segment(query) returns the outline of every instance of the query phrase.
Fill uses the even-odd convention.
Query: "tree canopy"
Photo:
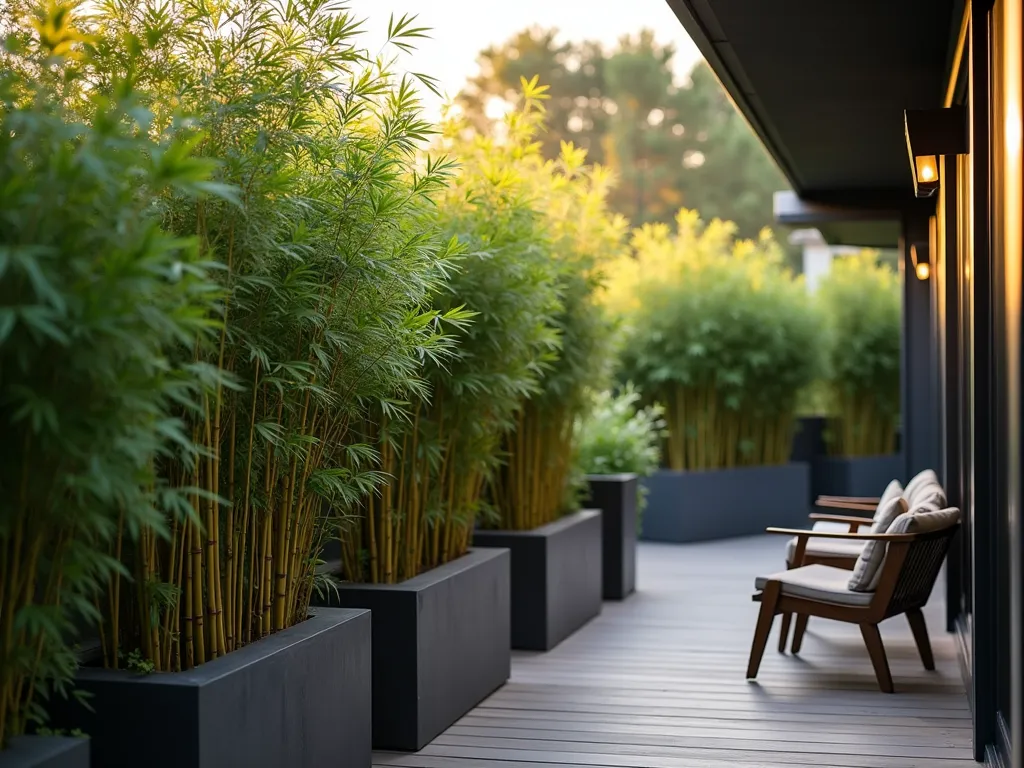
[[[557,30],[532,28],[517,33],[504,43],[484,49],[479,56],[480,74],[471,79],[457,100],[469,120],[482,129],[495,118],[487,114],[492,100],[513,102],[523,79],[539,76],[540,82],[550,86],[545,132],[540,139],[543,156],[557,159],[563,140],[587,150],[589,161],[608,166],[619,178],[610,198],[611,207],[637,225],[659,222],[671,224],[680,207],[698,210],[707,221],[716,217],[736,222],[739,236],[756,238],[761,228],[772,225],[772,193],[789,186],[705,62],[700,61],[680,84],[673,72],[674,46],[659,44],[650,29],[622,38],[611,51],[594,41],[560,41]]]

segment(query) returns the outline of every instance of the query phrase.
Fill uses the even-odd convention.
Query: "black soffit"
[[[879,248],[888,248],[897,245],[900,235],[901,207],[893,197],[877,196],[871,205],[854,206],[849,200],[842,204],[818,203],[805,201],[790,191],[775,192],[773,204],[775,222],[797,228],[812,227],[819,230],[827,242],[834,245],[846,245]]]
[[[883,208],[892,210],[891,200],[913,200],[913,188],[904,135],[903,110],[942,107],[946,77],[958,29],[963,0],[667,0],[686,30],[802,199],[858,208],[878,196],[888,199]],[[869,238],[870,222],[861,221],[851,228]],[[875,239],[889,240],[891,226],[877,232]]]

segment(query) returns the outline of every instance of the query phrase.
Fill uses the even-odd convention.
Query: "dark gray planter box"
[[[767,527],[805,527],[809,510],[810,469],[806,462],[793,462],[786,465],[736,468],[702,471],[683,471],[661,470],[643,481],[649,492],[643,518],[641,538],[645,540],[680,543],[704,541],[762,534]]]
[[[50,716],[56,726],[79,728],[91,738],[93,764],[105,768],[223,768],[230,765],[251,768],[316,768],[327,765],[349,768],[367,768],[371,765],[370,720],[371,623],[368,610],[313,609],[306,621],[186,672],[137,675],[119,671],[83,668],[78,675],[76,685],[90,694],[91,712],[75,701]]]
[[[859,496],[879,496],[894,478],[906,483],[905,457],[901,454],[866,457],[818,457],[813,464],[812,486],[814,497],[822,495]]]
[[[90,768],[89,739],[57,736],[39,736],[33,735],[15,737],[10,740],[8,748],[0,752],[0,768]]]
[[[816,416],[798,418],[794,434],[790,460],[794,462],[801,462],[812,463],[817,457],[825,455],[826,447],[824,436],[827,421],[824,417]]]
[[[600,510],[582,510],[545,526],[529,531],[475,530],[474,546],[508,548],[511,552],[511,640],[513,649],[548,651],[600,613],[602,605],[602,526]]]
[[[587,477],[588,491],[587,507],[597,508],[602,511],[602,543],[603,599],[608,600],[623,600],[635,591],[636,576],[637,512],[638,480],[636,474],[617,474],[613,475],[592,475]]]
[[[376,749],[419,750],[508,680],[510,673],[510,556],[506,550],[472,550],[465,556],[396,585],[343,584],[329,596],[330,604],[371,609],[373,630],[373,744]],[[329,562],[327,569],[338,572],[338,564]]]

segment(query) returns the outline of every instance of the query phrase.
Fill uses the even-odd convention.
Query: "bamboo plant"
[[[899,276],[887,265],[879,263],[877,253],[868,251],[856,255],[836,259],[816,294],[826,331],[826,381],[832,401],[826,437],[829,453],[839,456],[862,456],[894,453],[900,406],[900,367],[901,301]]]
[[[328,511],[347,516],[382,479],[377,446],[360,429],[371,413],[397,419],[407,401],[424,398],[423,361],[440,342],[443,319],[428,303],[447,273],[450,248],[425,210],[447,183],[452,165],[442,157],[418,165],[417,150],[431,136],[411,80],[397,76],[392,61],[372,56],[359,45],[359,24],[338,1],[317,0],[285,5],[263,0],[230,0],[212,5],[201,0],[104,0],[95,19],[100,64],[91,71],[97,89],[128,73],[152,93],[156,122],[193,136],[197,152],[222,164],[216,183],[234,194],[234,201],[169,200],[164,225],[177,233],[196,233],[203,253],[221,263],[220,331],[211,344],[198,340],[182,351],[196,370],[210,372],[200,405],[186,413],[190,437],[203,447],[193,461],[163,461],[160,474],[172,487],[188,489],[187,502],[171,516],[169,541],[125,529],[117,545],[133,579],[113,579],[102,608],[107,620],[104,642],[107,665],[118,667],[125,650],[138,650],[148,667],[159,671],[191,668],[305,619],[314,588],[319,553],[332,525]],[[403,50],[424,33],[408,17],[389,23],[389,44]],[[123,72],[120,51],[141,49],[142,64]]]
[[[582,478],[576,459],[576,422],[591,404],[590,389],[601,386],[610,370],[612,325],[609,316],[594,298],[604,281],[602,266],[625,249],[625,220],[610,213],[606,200],[612,182],[604,168],[586,166],[586,152],[565,143],[558,161],[528,164],[534,197],[556,246],[552,255],[559,273],[557,284],[563,308],[553,321],[561,342],[557,358],[541,378],[539,391],[525,399],[518,411],[514,428],[505,434],[503,442],[505,461],[490,488],[498,516],[491,524],[511,530],[529,530],[551,522],[573,506]],[[540,115],[543,88],[524,80],[526,109]],[[527,133],[522,140],[532,142],[536,136]]]
[[[128,84],[122,81],[109,97],[89,90],[77,76],[87,61],[73,13],[52,5],[33,19],[7,18],[13,30],[4,54],[5,74],[0,75],[0,263],[0,545],[0,749],[29,724],[45,721],[44,701],[56,692],[68,693],[78,662],[72,645],[78,632],[98,620],[94,603],[107,583],[120,577],[124,566],[108,553],[120,546],[122,531],[149,530],[154,538],[165,537],[164,514],[183,500],[184,490],[165,484],[154,468],[169,457],[198,455],[176,411],[197,401],[205,376],[171,352],[208,336],[217,288],[201,260],[195,237],[175,237],[160,230],[160,199],[172,193],[196,204],[212,168],[188,155],[188,144],[155,131]]]
[[[434,297],[434,310],[447,317],[456,310],[473,316],[450,331],[456,344],[452,359],[429,364],[430,397],[420,398],[406,423],[389,422],[381,431],[381,443],[391,481],[388,486],[366,500],[366,516],[356,520],[342,539],[345,577],[357,581],[399,581],[465,554],[476,517],[492,515],[485,491],[500,461],[501,436],[514,425],[520,403],[538,388],[538,379],[558,348],[554,319],[560,310],[553,238],[536,203],[532,181],[525,170],[537,150],[526,142],[536,129],[537,111],[532,107],[512,111],[505,119],[507,141],[474,132],[458,119],[446,120],[442,145],[461,162],[458,178],[438,205],[438,220],[444,232],[461,242],[457,269]]]
[[[798,394],[815,378],[820,360],[816,312],[802,284],[781,267],[781,253],[767,231],[758,241],[733,241],[731,227],[719,221],[705,227],[693,213],[681,212],[676,235],[661,227],[646,227],[635,235],[637,307],[630,314],[630,335],[623,354],[623,374],[635,381],[647,400],[664,404],[669,435],[666,444],[667,465],[674,470],[688,470],[785,463],[789,460]]]

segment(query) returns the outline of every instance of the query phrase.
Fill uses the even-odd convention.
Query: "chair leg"
[[[746,676],[747,680],[756,679],[774,619],[776,606],[778,602],[781,586],[779,582],[770,581],[762,591],[760,611],[754,634]]]
[[[906,615],[912,631],[921,659],[926,670],[931,671],[935,671],[935,664],[925,619],[920,609],[911,609]]]
[[[884,647],[877,624],[861,624],[860,629],[875,671],[877,680],[881,691],[887,693],[894,693],[893,683]]]
[[[794,655],[799,653],[802,647],[802,642],[809,618],[807,614],[798,614],[796,619],[791,651]]]
[[[788,640],[792,617],[792,613],[781,613],[781,620],[778,644],[778,653],[785,653]]]

